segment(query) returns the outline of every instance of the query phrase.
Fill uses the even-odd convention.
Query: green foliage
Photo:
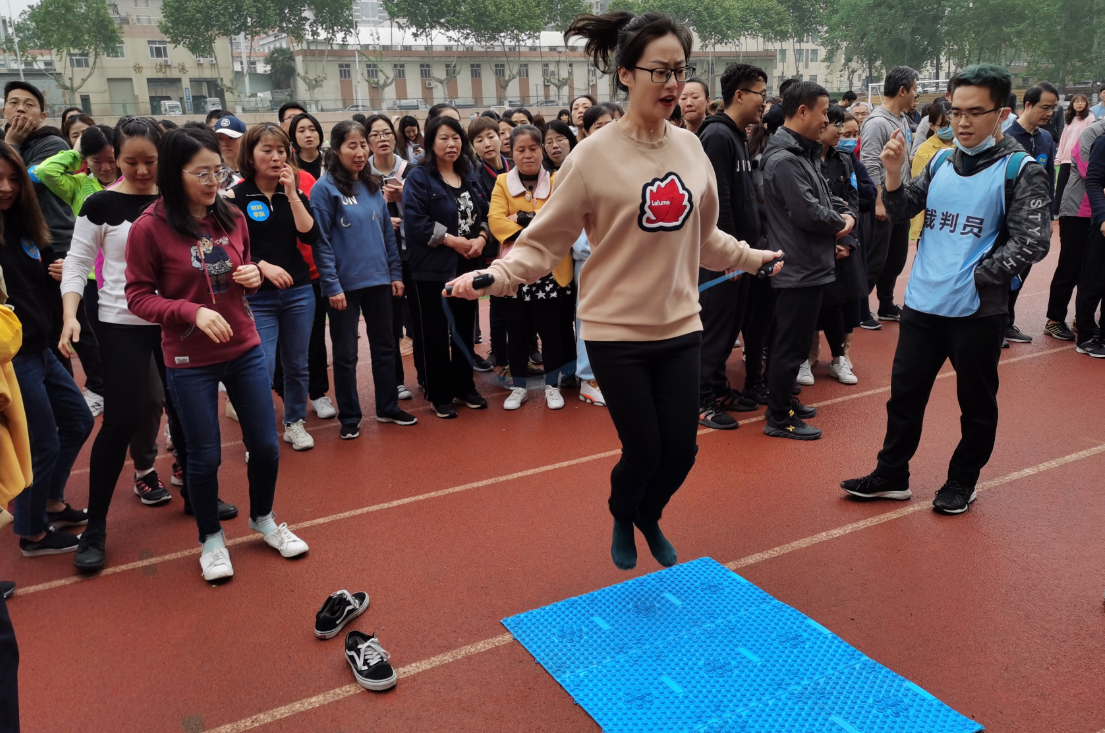
[[[269,67],[272,80],[273,89],[289,89],[296,74],[294,55],[292,49],[285,47],[278,47],[270,51],[266,58],[266,62]]]
[[[43,0],[22,13],[15,25],[15,32],[22,50],[34,49],[51,50],[56,66],[51,75],[62,89],[71,94],[81,89],[95,69],[100,57],[115,49],[122,39],[105,0]],[[88,66],[73,66],[70,57],[77,54],[88,55]]]

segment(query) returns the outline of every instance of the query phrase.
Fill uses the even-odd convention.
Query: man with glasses
[[[727,67],[720,78],[725,112],[706,117],[697,131],[702,146],[714,169],[718,194],[718,228],[757,248],[761,235],[759,195],[754,183],[752,163],[748,153],[746,128],[760,121],[767,87],[767,73],[752,65],[734,63]],[[726,365],[740,331],[752,276],[745,275],[733,280],[726,280],[701,292],[699,298],[703,328],[700,356],[700,424],[713,429],[736,429],[739,423],[725,410],[750,411],[759,407],[755,399],[742,399],[741,393],[731,389],[726,378]],[[725,273],[699,268],[699,285],[714,280]]]
[[[298,115],[307,112],[298,102],[289,102],[282,105],[278,111],[278,119],[280,124],[291,138],[290,126],[293,119]]]
[[[899,171],[908,158],[902,133],[895,133],[880,155],[885,169],[883,200],[890,222],[905,222],[924,211],[924,225],[906,292],[893,368],[885,438],[873,474],[842,482],[841,488],[856,498],[911,499],[909,464],[919,445],[927,402],[940,369],[950,359],[957,376],[956,389],[961,410],[961,440],[951,458],[946,480],[933,501],[934,510],[947,514],[962,514],[976,498],[976,483],[994,448],[998,417],[998,364],[1007,318],[1010,284],[1030,265],[1043,259],[1048,251],[1051,231],[1048,172],[1010,136],[1002,134],[1001,124],[1011,111],[1006,106],[1012,81],[1006,68],[982,63],[961,71],[949,82],[955,148],[939,152],[914,180],[906,180]]]
[[[1045,80],[1028,89],[1023,96],[1024,108],[1017,120],[1006,129],[1004,134],[1014,138],[1032,158],[1040,164],[1048,175],[1049,205],[1054,196],[1054,173],[1053,168],[1056,151],[1056,145],[1051,135],[1045,128],[1058,105],[1058,90]],[[1032,343],[1032,337],[1022,332],[1015,324],[1015,305],[1031,267],[1019,275],[1019,286],[1009,294],[1008,324],[1005,334],[1006,341],[1013,343]]]

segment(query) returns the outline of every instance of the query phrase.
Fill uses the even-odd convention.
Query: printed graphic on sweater
[[[643,231],[675,231],[681,229],[688,216],[694,208],[692,195],[677,173],[671,172],[661,178],[656,178],[643,186],[638,224]]]
[[[458,216],[458,236],[466,238],[470,237],[476,221],[475,205],[469,192],[465,191],[456,197],[456,201]]]
[[[229,240],[225,236],[216,241],[212,239],[210,235],[203,234],[197,244],[191,247],[191,264],[193,268],[202,271],[206,270],[212,294],[227,293],[229,282],[229,276],[234,267],[224,246],[229,244]]]

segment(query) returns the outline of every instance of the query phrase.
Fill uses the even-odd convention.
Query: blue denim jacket
[[[459,254],[443,244],[446,234],[457,236],[459,224],[456,201],[437,170],[418,164],[405,179],[403,199],[404,225],[408,254],[408,261],[413,279],[424,281],[447,281],[456,277]],[[462,185],[468,190],[476,205],[477,221],[473,231],[487,231],[488,200],[474,173],[462,178]]]
[[[381,191],[370,195],[363,182],[355,182],[353,197],[344,197],[336,186],[331,175],[327,172],[315,185],[311,192],[312,209],[319,229],[318,239],[313,246],[314,261],[319,272],[324,296],[331,297],[344,292],[402,281],[401,262],[387,205]]]

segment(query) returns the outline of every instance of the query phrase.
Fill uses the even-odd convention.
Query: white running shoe
[[[565,405],[565,402],[558,387],[546,385],[545,390],[545,396],[547,405],[549,409],[556,410],[562,409]]]
[[[284,558],[291,558],[306,553],[309,549],[307,544],[289,530],[286,523],[282,523],[273,531],[263,536],[263,540],[271,547],[279,551]],[[250,519],[249,524],[250,529],[257,531],[254,521]]]
[[[398,393],[397,400],[411,400],[413,396],[409,389],[404,385],[400,384],[397,389]]]
[[[328,396],[324,395],[316,400],[310,400],[310,403],[317,417],[321,419],[330,419],[336,416],[337,412]]]
[[[224,547],[219,547],[208,553],[201,554],[200,563],[204,580],[213,581],[233,577],[233,569],[228,550]]]
[[[103,413],[104,400],[102,396],[87,389],[83,393],[84,399],[93,417],[96,417]]]
[[[504,410],[511,411],[519,409],[523,403],[527,401],[529,396],[528,391],[524,388],[513,388],[504,403]]]
[[[172,453],[174,449],[174,446],[169,425],[167,422],[164,428],[164,433],[166,441],[166,452]]]
[[[285,432],[283,437],[284,441],[291,444],[296,451],[303,451],[312,449],[315,445],[313,438],[305,429],[305,422],[302,420],[285,424]]]
[[[228,397],[226,403],[225,412],[225,416],[230,419],[237,422],[240,420],[233,405]]]
[[[579,396],[580,400],[597,406],[605,406],[605,402],[601,391],[596,380],[585,380],[581,382],[580,392]]]
[[[831,376],[837,378],[842,384],[853,385],[858,383],[858,378],[852,371],[845,357],[841,356],[833,360],[828,369]]]
[[[811,366],[810,362],[807,360],[800,365],[796,381],[797,384],[803,386],[812,386],[814,383],[814,378],[812,374]]]

